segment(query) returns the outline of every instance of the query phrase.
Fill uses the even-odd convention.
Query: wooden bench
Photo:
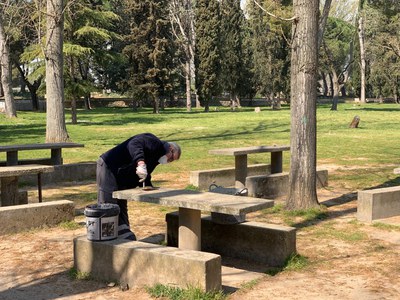
[[[0,167],[1,191],[1,195],[0,202],[1,206],[7,206],[11,205],[26,204],[24,203],[20,203],[18,189],[18,185],[19,177],[25,175],[33,174],[37,174],[38,178],[38,188],[39,202],[42,202],[41,181],[41,174],[54,171],[54,166],[36,165],[24,165],[22,166],[14,166]]]
[[[10,145],[6,145],[0,146],[0,152],[6,152],[6,162],[1,162],[0,165],[4,165],[11,166],[21,164],[27,164],[38,163],[54,165],[63,165],[62,152],[62,148],[69,148],[84,147],[84,144],[70,143],[39,143],[37,144],[28,144]],[[50,158],[40,159],[34,159],[22,161],[18,159],[18,151],[27,151],[29,150],[51,150]]]
[[[210,150],[209,154],[235,156],[235,188],[241,188],[245,187],[245,183],[247,175],[247,155],[251,154],[260,153],[264,153],[268,152],[271,153],[271,174],[278,173],[282,173],[282,165],[283,151],[287,151],[290,150],[290,146],[272,146],[257,146],[237,148],[231,148]]]
[[[244,217],[248,213],[271,207],[274,205],[274,201],[266,199],[262,199],[250,197],[239,197],[231,195],[211,193],[212,192],[201,192],[186,190],[173,190],[162,188],[148,191],[138,188],[118,191],[113,193],[114,198],[158,204],[166,206],[179,207],[179,238],[178,247],[182,249],[201,250],[201,211],[215,213],[219,213],[231,215],[238,215]]]

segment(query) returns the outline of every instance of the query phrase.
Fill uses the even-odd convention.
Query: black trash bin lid
[[[84,215],[88,217],[109,217],[119,215],[120,211],[120,207],[116,204],[108,203],[102,203],[100,204],[94,204],[86,206],[85,210],[84,211]]]

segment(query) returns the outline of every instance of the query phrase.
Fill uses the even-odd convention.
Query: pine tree
[[[136,98],[150,96],[153,101],[153,113],[159,113],[160,105],[160,97],[166,96],[172,88],[171,82],[175,64],[174,55],[174,48],[171,37],[170,23],[168,17],[168,0],[146,0],[131,2],[133,1],[126,0],[126,17],[131,18],[131,26],[129,35],[127,37],[128,45],[124,48],[124,52],[128,59],[128,77],[126,83],[130,93]]]
[[[243,47],[243,33],[242,33],[244,21],[244,14],[240,7],[240,0],[222,0],[221,5],[221,42],[222,46],[221,57],[221,66],[222,74],[221,78],[223,88],[230,94],[231,105],[234,110],[236,106],[240,106],[239,96],[240,90],[240,83],[243,79],[244,72]]]
[[[195,61],[196,81],[196,87],[200,102],[207,113],[209,110],[209,101],[218,91],[219,86],[218,85],[220,69],[220,42],[219,38],[220,30],[220,25],[219,0],[199,0],[196,4],[196,22],[195,26],[196,36]]]

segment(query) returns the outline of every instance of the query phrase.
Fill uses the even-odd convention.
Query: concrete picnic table
[[[250,197],[240,197],[231,195],[219,194],[208,192],[202,192],[186,190],[174,190],[165,188],[161,188],[148,191],[139,188],[133,189],[114,191],[113,198],[152,203],[166,206],[179,207],[179,236],[178,247],[182,249],[196,250],[201,251],[201,211],[237,215],[241,215],[274,206],[274,201],[272,200]]]
[[[244,188],[247,175],[247,155],[251,154],[269,152],[271,153],[271,173],[282,173],[282,163],[283,151],[287,151],[290,150],[290,146],[286,145],[280,146],[273,145],[275,146],[256,146],[236,148],[230,148],[209,150],[209,154],[235,156],[235,188]]]
[[[18,159],[18,151],[37,150],[47,150],[47,149],[51,150],[51,156],[49,160],[49,164],[54,165],[63,165],[62,152],[62,148],[67,148],[84,147],[84,145],[82,144],[66,142],[62,142],[58,143],[47,143],[27,144],[5,145],[0,145],[0,152],[7,152],[6,166],[18,165],[20,163]]]
[[[15,205],[20,204],[18,200],[18,178],[23,175],[38,174],[38,188],[39,202],[42,202],[41,181],[41,173],[54,172],[54,166],[38,165],[20,165],[18,166],[12,166],[0,167],[1,193],[0,201],[1,206]]]

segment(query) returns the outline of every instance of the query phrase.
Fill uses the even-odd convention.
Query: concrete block
[[[0,207],[0,219],[2,223],[0,227],[0,234],[14,233],[17,232],[46,225],[55,225],[64,221],[69,221],[74,219],[74,205],[72,201],[64,200],[57,200],[59,201],[54,201],[19,205]]]
[[[160,283],[160,284],[177,286],[183,288],[190,286],[194,286],[206,291],[221,290],[221,257],[215,254],[197,251],[180,249],[136,241],[130,241],[122,239],[117,239],[109,241],[93,242],[82,236],[74,239],[74,266],[78,271],[88,273],[94,278],[100,280],[123,283],[130,287],[139,286],[150,286]]]
[[[190,184],[199,187],[200,190],[208,190],[209,186],[213,183],[220,186],[229,187],[235,185],[235,168],[233,167],[231,168],[225,168],[205,170],[195,171],[190,171]],[[270,174],[270,164],[256,164],[254,165],[248,165],[248,176],[258,175],[265,174]]]
[[[281,196],[286,195],[288,190],[289,176],[289,172],[284,172],[280,173],[276,173],[267,175],[247,176],[245,185],[248,190],[248,196],[252,197],[263,198],[275,198]],[[317,170],[317,187],[323,187],[328,185],[328,170]]]
[[[84,162],[82,163],[78,163],[58,165],[54,165],[54,172],[50,173],[46,173],[42,174],[42,184],[48,184],[60,182],[77,181],[82,181],[91,179],[95,180],[96,176],[96,162]],[[31,185],[37,185],[37,176],[20,176],[20,182]]]
[[[358,192],[357,209],[357,219],[364,222],[372,222],[373,220],[386,218],[400,215],[400,186],[394,186],[396,187],[391,187],[368,190],[360,191]]]
[[[28,192],[26,191],[18,191],[18,203],[21,204],[28,204]],[[1,192],[0,194],[0,199],[1,197]],[[1,204],[0,202],[0,206],[1,208]]]
[[[218,224],[212,221],[210,216],[202,217],[201,230],[201,250],[229,257],[244,259],[253,262],[263,264],[270,266],[283,266],[288,257],[292,254],[296,252],[296,228],[257,222],[246,222],[238,224]],[[167,230],[167,244],[170,246],[176,246],[178,242],[179,212],[174,212],[166,214]]]

